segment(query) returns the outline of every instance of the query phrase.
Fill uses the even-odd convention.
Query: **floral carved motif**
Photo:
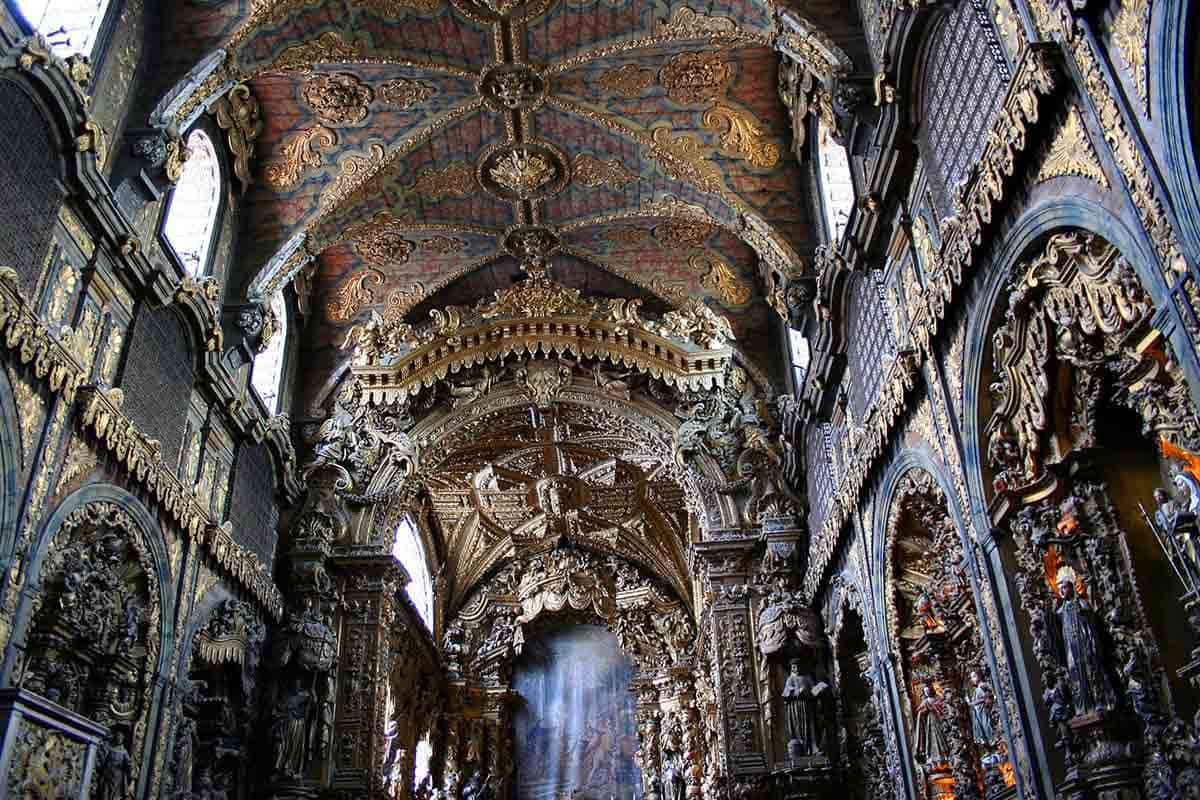
[[[283,163],[269,164],[265,171],[265,180],[275,191],[283,191],[294,187],[299,184],[305,170],[321,166],[321,157],[317,149],[329,149],[337,145],[337,135],[331,130],[321,125],[316,125],[291,135],[282,144]]]
[[[440,200],[447,197],[466,197],[476,190],[477,186],[474,169],[466,162],[456,161],[441,167],[427,169],[418,174],[412,185],[407,190],[408,194],[428,200]]]
[[[715,226],[705,222],[682,220],[673,220],[656,226],[653,230],[653,237],[661,246],[667,249],[690,249],[702,246],[715,231]]]
[[[669,20],[660,22],[657,33],[661,36],[670,36],[680,38],[734,38],[742,35],[735,20],[729,17],[710,15],[697,12],[686,6],[679,6],[672,14]]]
[[[744,281],[731,266],[720,258],[704,255],[695,255],[690,261],[691,266],[698,271],[703,272],[702,285],[715,293],[728,305],[743,305],[750,301],[753,291],[751,285]]]
[[[405,78],[396,78],[395,80],[385,81],[375,88],[375,101],[383,105],[401,109],[409,108],[425,101],[434,96],[437,92],[434,88],[423,83]]]
[[[780,149],[777,144],[767,139],[762,127],[754,117],[747,111],[718,103],[704,114],[702,122],[705,128],[720,133],[720,145],[723,151],[731,155],[743,157],[753,165],[760,168],[770,168],[777,164],[780,157]]]
[[[370,285],[381,286],[384,280],[383,274],[374,269],[366,269],[353,274],[335,293],[334,297],[326,306],[326,315],[332,321],[339,322],[351,319],[361,308],[374,302],[374,294]]]
[[[671,178],[692,184],[701,190],[707,192],[720,192],[724,187],[724,180],[719,168],[705,157],[701,141],[696,137],[689,134],[673,135],[670,127],[662,126],[654,129],[648,140],[654,156],[665,173]]]
[[[422,244],[422,249],[433,254],[442,256],[456,253],[466,249],[468,243],[461,239],[443,236],[436,236],[425,240]]]
[[[1043,162],[1035,178],[1036,183],[1056,177],[1071,175],[1087,178],[1094,181],[1105,188],[1109,188],[1109,182],[1100,166],[1078,110],[1072,108],[1051,142],[1047,151]]]
[[[234,157],[234,172],[243,184],[243,190],[253,182],[250,163],[254,153],[255,141],[261,133],[264,125],[259,104],[249,86],[243,83],[236,85],[213,106],[213,112],[220,127],[227,132],[227,140],[230,150]]]

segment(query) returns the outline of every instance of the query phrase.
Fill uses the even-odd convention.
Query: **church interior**
[[[1200,795],[1200,3],[1184,0],[3,0],[0,16],[0,798],[48,800],[1186,800]]]

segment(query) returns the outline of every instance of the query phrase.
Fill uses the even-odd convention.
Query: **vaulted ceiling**
[[[777,376],[782,361],[754,250],[746,242],[747,217],[796,260],[816,247],[815,208],[792,148],[788,116],[777,91],[779,9],[763,0],[713,0],[669,3],[640,0],[253,0],[237,2],[181,3],[163,37],[173,45],[161,77],[164,91],[220,47],[226,54],[214,71],[204,71],[182,114],[198,108],[234,81],[246,81],[260,102],[265,126],[256,146],[254,181],[247,192],[241,256],[255,275],[248,292],[273,290],[306,255],[316,256],[308,364],[319,372],[331,368],[348,327],[373,309],[390,317],[423,321],[430,307],[488,297],[521,276],[519,257],[531,248],[551,252],[554,278],[594,296],[635,296],[664,307],[698,296],[731,321],[742,349],[757,366]],[[845,71],[849,61],[814,22],[800,45],[815,72]],[[852,12],[818,2],[810,8],[837,29]],[[302,249],[286,257],[302,233]]]

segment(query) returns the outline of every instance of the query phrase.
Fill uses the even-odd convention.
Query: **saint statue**
[[[789,757],[795,758],[820,754],[822,750],[820,735],[819,712],[817,706],[819,694],[828,686],[824,683],[816,684],[811,676],[799,673],[800,663],[792,660],[790,667],[791,671],[785,683],[782,695],[786,704],[786,714],[789,738],[788,747]]]
[[[995,738],[995,727],[992,720],[991,710],[994,704],[994,696],[990,687],[978,672],[972,672],[972,679],[974,683],[974,689],[969,700],[971,719],[972,736],[976,744],[983,745],[991,744]]]
[[[664,800],[684,800],[686,791],[684,779],[680,767],[680,758],[669,755],[664,755],[662,773],[662,784],[664,795]]]
[[[1157,508],[1155,512],[1155,526],[1161,545],[1171,560],[1180,562],[1179,569],[1186,574],[1186,581],[1190,584],[1189,588],[1200,584],[1200,526],[1198,526],[1197,516],[1186,501],[1177,499],[1165,489],[1159,488],[1154,490],[1154,497]],[[1189,490],[1188,498],[1192,497]]]
[[[283,692],[276,706],[272,723],[272,741],[274,749],[274,766],[277,773],[290,777],[297,777],[303,773],[306,760],[306,745],[309,707],[312,700],[312,692],[302,686],[299,677],[293,679],[291,690]]]
[[[919,759],[931,767],[948,763],[950,756],[950,748],[944,729],[945,705],[941,698],[937,696],[931,684],[924,684],[921,701],[916,710],[916,744],[915,751]]]
[[[130,796],[132,785],[132,760],[126,748],[123,732],[115,727],[111,732],[98,778],[96,796],[100,800],[124,800]]]
[[[1065,654],[1072,703],[1076,716],[1114,708],[1116,704],[1116,693],[1105,666],[1103,647],[1089,603],[1076,593],[1076,572],[1069,565],[1059,568],[1056,577],[1059,599],[1056,612],[1059,620],[1062,645]]]

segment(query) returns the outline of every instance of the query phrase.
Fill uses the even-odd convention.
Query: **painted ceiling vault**
[[[780,9],[762,0],[651,1],[639,0],[253,0],[244,3],[185,3],[172,19],[177,67],[162,80],[178,82],[190,69],[193,80],[178,118],[193,117],[233,82],[246,82],[261,106],[264,128],[256,143],[246,222],[251,295],[270,293],[306,264],[317,323],[309,339],[311,370],[332,370],[347,330],[369,312],[420,323],[431,307],[484,299],[522,277],[518,264],[532,247],[550,258],[556,280],[592,295],[638,297],[665,307],[699,297],[731,321],[743,352],[769,370],[781,361],[755,249],[748,245],[748,229],[797,266],[816,244],[814,207],[792,149],[787,111],[777,95],[778,46],[799,50],[815,74],[846,72],[850,61],[816,23],[802,20],[803,36],[781,32]],[[847,12],[817,3],[812,10],[833,20]]]

